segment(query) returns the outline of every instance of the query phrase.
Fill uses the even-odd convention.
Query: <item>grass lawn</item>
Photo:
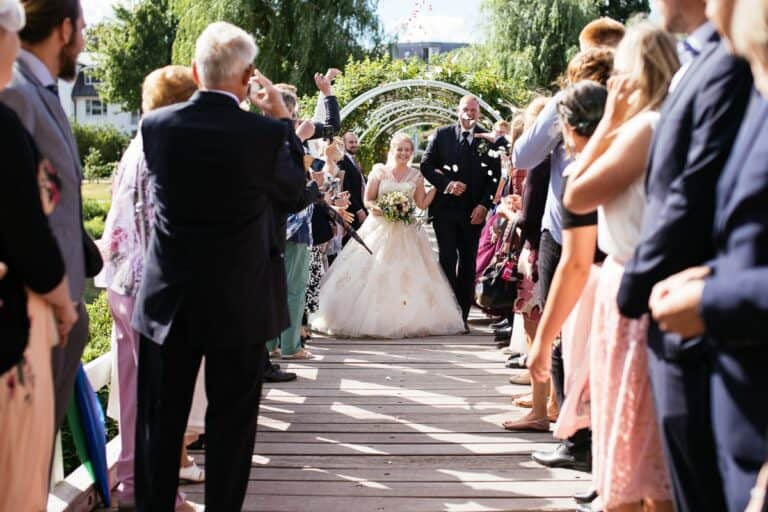
[[[90,200],[105,201],[109,201],[111,198],[111,181],[104,181],[98,182],[84,181],[82,185],[82,192],[83,200],[92,199]]]

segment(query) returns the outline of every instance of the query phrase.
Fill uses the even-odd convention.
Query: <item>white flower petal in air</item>
[[[481,166],[484,167],[488,167],[486,163],[482,162],[481,161]]]
[[[446,163],[443,167],[443,169],[447,170],[451,170],[451,167],[447,164]]]
[[[453,166],[453,170],[454,172],[458,172],[459,168],[458,170],[458,165],[454,164]]]
[[[493,176],[493,172],[490,170],[487,172],[488,176]]]

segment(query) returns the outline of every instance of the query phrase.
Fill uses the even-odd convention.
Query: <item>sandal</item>
[[[518,398],[513,401],[513,405],[524,408],[531,408],[533,407],[532,396],[530,394],[523,397]]]
[[[522,418],[518,420],[509,420],[504,422],[502,426],[505,430],[523,432],[549,432],[550,426],[549,418],[529,419]]]
[[[283,355],[282,358],[288,360],[306,360],[313,359],[313,355],[307,350],[303,348],[291,355]]]
[[[205,470],[201,468],[193,461],[189,466],[183,467],[180,468],[179,479],[187,482],[194,483],[201,483],[205,481]]]

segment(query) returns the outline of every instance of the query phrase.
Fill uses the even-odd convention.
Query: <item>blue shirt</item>
[[[567,154],[563,144],[561,128],[556,107],[562,94],[558,93],[554,98],[550,100],[540,114],[535,125],[525,132],[516,142],[513,149],[513,166],[520,169],[532,170],[551,155],[551,165],[550,180],[541,231],[548,230],[555,241],[562,246],[562,222],[561,217],[563,186],[562,174],[565,169],[573,160]]]
[[[287,219],[286,239],[292,242],[301,244],[312,245],[311,221],[313,212],[313,205],[309,205],[307,208],[297,213],[289,215]]]

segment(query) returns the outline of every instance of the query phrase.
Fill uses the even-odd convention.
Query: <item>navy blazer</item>
[[[768,330],[768,101],[755,91],[729,160],[718,183],[714,237],[718,253],[712,265],[714,273],[705,286],[701,310],[708,334],[719,344],[735,346],[765,343]]]
[[[675,273],[710,260],[715,254],[712,232],[716,184],[731,149],[746,108],[752,85],[751,74],[747,63],[729,54],[714,28],[710,24],[706,45],[663,105],[660,120],[655,130],[649,158],[646,186],[647,202],[643,224],[642,239],[633,257],[626,264],[617,300],[620,311],[625,316],[635,318],[647,312],[650,293],[655,284]],[[666,355],[673,356],[682,346],[681,338],[668,335],[664,341]]]
[[[207,347],[230,347],[265,341],[278,335],[288,322],[283,255],[285,241],[284,214],[302,199],[305,187],[301,145],[292,133],[290,123],[273,120],[242,110],[233,99],[219,93],[199,92],[188,102],[161,109],[144,118],[141,128],[146,159],[155,201],[155,223],[151,234],[143,279],[138,295],[133,324],[140,333],[160,344],[164,342],[180,308],[185,308],[185,318],[193,320],[196,339],[188,341]]]
[[[429,209],[431,216],[438,215],[445,210],[444,191],[450,181],[454,181],[452,166],[459,163],[459,152],[462,129],[459,124],[439,128],[430,142],[423,156],[420,168],[421,172],[426,180],[436,187],[438,192]],[[495,143],[489,143],[474,136],[471,146],[471,156],[472,166],[469,170],[469,180],[465,194],[469,194],[472,208],[482,205],[491,210],[500,177],[500,159],[492,157],[486,152],[481,152],[480,147],[481,143],[489,149],[498,149],[506,139],[501,138]],[[475,133],[488,133],[483,128],[476,126]]]

